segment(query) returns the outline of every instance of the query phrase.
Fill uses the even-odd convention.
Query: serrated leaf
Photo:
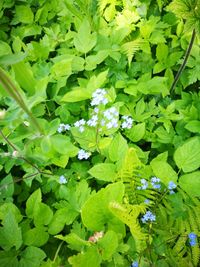
[[[96,247],[93,247],[89,248],[84,252],[77,255],[72,256],[68,258],[69,263],[74,267],[92,267],[90,266],[100,267],[101,259],[101,257]]]
[[[177,149],[174,154],[174,159],[176,163],[177,166],[185,172],[190,172],[195,170],[200,167],[200,138],[198,137],[194,137],[192,138],[191,138],[182,145],[179,147]]]
[[[19,263],[18,267],[36,267],[40,266],[41,262],[45,259],[46,255],[42,249],[32,246],[30,246],[25,249],[21,255],[22,258],[21,259]]]
[[[32,246],[39,247],[44,245],[48,240],[49,236],[44,227],[36,227],[29,230],[23,234],[23,238],[24,244],[28,246]]]
[[[107,231],[103,237],[98,241],[98,245],[99,245],[101,249],[102,259],[104,260],[108,260],[108,261],[112,259],[112,255],[115,253],[118,246],[118,237],[116,232],[109,230],[111,231]]]
[[[21,247],[22,243],[22,237],[21,230],[19,227],[14,214],[10,211],[8,210],[6,215],[3,221],[3,227],[0,227],[0,245],[3,249],[7,251],[8,250],[14,246],[15,246],[17,250]]]
[[[100,191],[89,198],[85,203],[82,208],[82,212],[81,215],[83,223],[88,229],[96,231],[101,231],[104,227],[105,224],[109,224],[111,228],[116,222],[116,221],[112,214],[111,213],[108,208],[110,202],[115,200],[116,201],[121,202],[122,198],[124,194],[124,187],[123,183],[119,182],[118,183],[114,183],[109,185],[105,188],[101,189]],[[119,225],[119,221],[117,220],[118,225]]]
[[[200,121],[196,120],[191,120],[193,121],[190,121],[186,124],[184,128],[185,128],[189,131],[195,133],[199,133],[200,131]]]
[[[53,216],[53,213],[50,207],[47,205],[43,203],[38,203],[34,210],[34,222],[35,226],[46,225],[48,225],[50,222]]]
[[[84,19],[82,22],[77,34],[74,38],[74,43],[76,50],[85,54],[91,50],[95,45],[97,40],[96,33],[91,33],[91,29],[90,24],[88,21],[89,20]]]

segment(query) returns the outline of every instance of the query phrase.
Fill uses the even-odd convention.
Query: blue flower
[[[137,261],[134,261],[131,266],[132,267],[138,267],[139,265]]]
[[[189,242],[191,246],[195,246],[197,242],[196,243],[196,239],[191,239]]]
[[[172,181],[171,180],[168,184],[168,189],[171,190],[176,188],[178,186]]]
[[[61,175],[59,178],[59,183],[62,184],[66,184],[67,183],[67,179],[63,176],[65,175]]]
[[[197,236],[195,233],[192,232],[188,234],[188,236],[190,239],[194,239],[198,237]]]

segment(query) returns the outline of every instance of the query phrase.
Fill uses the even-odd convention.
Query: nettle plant
[[[200,135],[200,94],[197,90],[199,78],[199,43],[198,36],[192,40],[192,50],[175,90],[171,95],[170,90],[179,67],[193,29],[197,32],[198,23],[190,16],[199,14],[199,1],[175,1],[170,5],[169,1],[106,1],[73,1],[53,0],[49,1],[35,0],[26,2],[10,0],[0,3],[0,106],[0,169],[2,178],[0,184],[0,267],[14,266],[46,267],[69,266],[78,267],[93,266],[118,267],[157,266],[161,267],[174,266],[198,266],[200,251],[198,240],[200,231]],[[192,8],[195,2],[195,7],[191,14],[185,7]],[[175,11],[176,17],[170,10]]]

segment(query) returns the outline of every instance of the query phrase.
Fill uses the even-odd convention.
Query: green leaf
[[[152,168],[154,175],[160,178],[163,183],[167,186],[170,181],[176,182],[178,178],[178,176],[176,172],[174,170],[166,161],[167,160],[162,160],[158,157],[157,157],[151,161],[150,165]]]
[[[28,246],[34,246],[38,247],[42,246],[46,243],[47,243],[49,236],[44,227],[36,227],[32,229],[31,229],[24,233],[23,238],[24,244]]]
[[[91,246],[91,243],[90,242],[85,240],[81,238],[76,234],[75,233],[71,233],[65,236],[60,235],[54,236],[57,238],[64,241],[69,244],[69,247],[74,250],[81,251],[84,246]]]
[[[29,6],[21,5],[16,5],[15,10],[16,13],[15,14],[14,21],[18,23],[19,22],[30,24],[33,22],[34,16],[32,11],[30,7]]]
[[[77,155],[78,151],[78,148],[74,146],[71,142],[69,137],[57,134],[50,137],[51,142],[52,146],[56,152],[60,153],[61,154],[68,155],[69,157],[73,157]]]
[[[174,154],[174,159],[176,163],[177,166],[185,172],[190,172],[195,170],[200,167],[200,138],[198,137],[194,137],[192,138],[191,138],[182,145],[183,146],[178,147]]]
[[[17,255],[15,251],[0,251],[0,266],[3,267],[18,267],[18,264]]]
[[[126,135],[131,141],[136,142],[137,142],[143,138],[145,134],[145,123],[143,122],[144,123],[140,123],[136,125],[133,125],[131,129],[126,131],[125,135],[126,133]]]
[[[15,216],[12,212],[13,211],[8,210],[6,215],[3,221],[3,227],[0,227],[0,245],[4,250],[8,250],[14,246],[18,249],[21,247],[22,243],[22,237],[21,230],[18,226]]]
[[[95,45],[97,40],[96,33],[92,33],[91,35],[91,30],[90,23],[87,21],[89,20],[84,19],[81,23],[81,25],[79,29],[77,34],[75,35],[74,39],[74,43],[76,50],[85,54],[91,50]]]
[[[198,171],[188,174],[182,175],[179,180],[179,184],[181,188],[185,191],[192,197],[200,197],[200,171]]]
[[[33,72],[31,66],[28,65],[23,62],[19,62],[19,63],[13,65],[12,67],[14,71],[16,80],[19,84],[21,88],[22,88],[31,95],[33,95],[35,92],[36,81],[33,75]]]
[[[58,62],[54,63],[54,64],[51,69],[51,73],[53,77],[53,78],[58,79],[64,76],[68,76],[67,77],[71,75],[72,73],[72,59],[65,59],[67,60],[62,60]]]
[[[10,46],[5,42],[0,40],[0,57],[10,54],[12,54],[12,52]]]
[[[91,176],[95,177],[95,178],[100,180],[114,182],[116,177],[116,166],[114,164],[110,163],[99,163],[93,167],[88,171]]]
[[[120,133],[118,133],[114,138],[111,143],[109,147],[109,158],[114,162],[119,160],[124,157],[128,149],[127,141],[126,141]]]
[[[42,190],[38,189],[36,191],[31,194],[26,203],[26,214],[28,217],[29,218],[33,219],[34,217],[35,210],[36,210],[39,204],[39,202],[40,204],[42,199],[41,196],[41,191]]]
[[[58,233],[62,231],[66,223],[67,224],[71,224],[75,217],[76,217],[77,214],[78,213],[70,209],[70,207],[65,207],[67,208],[62,208],[56,211],[48,227],[48,232],[52,235],[58,234]]]
[[[101,257],[96,247],[90,247],[92,248],[88,248],[86,252],[80,253],[78,255],[72,256],[68,258],[69,263],[74,267],[89,267],[93,266],[96,267],[100,267],[101,261]]]
[[[196,120],[191,120],[193,121],[190,121],[186,124],[184,128],[185,128],[189,131],[195,133],[199,133],[200,131],[200,121]]]
[[[5,203],[0,206],[0,220],[4,220],[8,210],[10,210],[15,217],[15,218],[18,223],[22,220],[22,216],[19,210],[13,203],[9,202],[10,203]]]
[[[0,187],[2,187],[1,190],[0,199],[3,198],[7,198],[12,197],[12,196],[14,192],[14,188],[13,179],[11,174],[8,175],[4,178],[2,179],[0,183]]]
[[[61,100],[61,101],[66,102],[76,102],[85,100],[90,98],[91,97],[91,93],[86,90],[81,88],[82,89],[75,89],[65,94],[64,96]]]
[[[168,46],[166,44],[160,43],[162,44],[158,44],[156,50],[156,56],[158,60],[158,61],[162,62],[165,62],[167,60],[168,54]]]
[[[102,252],[101,250],[102,259],[105,260],[111,260],[113,254],[115,253],[118,246],[118,240],[117,233],[113,231],[107,231],[104,236],[98,242],[99,247],[100,245]]]
[[[46,225],[48,225],[50,222],[53,216],[53,213],[49,206],[43,203],[38,203],[34,211],[34,222],[35,226]]]
[[[19,266],[17,267],[36,267],[40,266],[41,262],[45,259],[46,255],[42,249],[32,246],[29,247],[27,247],[23,252],[21,256],[22,256],[21,261],[20,259]]]
[[[114,183],[109,185],[105,188],[102,189],[97,193],[91,196],[85,203],[82,208],[82,211],[81,215],[83,224],[89,229],[92,230],[96,231],[100,231],[104,228],[105,224],[109,224],[111,227],[113,222],[117,223],[116,222],[116,218],[114,218],[108,207],[110,202],[115,200],[116,201],[121,202],[124,194],[124,187],[123,183],[119,182],[118,183]],[[119,222],[117,219],[118,224],[119,226]]]

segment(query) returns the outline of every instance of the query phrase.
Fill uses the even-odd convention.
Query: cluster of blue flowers
[[[133,119],[131,117],[127,116],[122,116],[122,121],[123,119],[122,126],[121,124],[122,129],[131,129],[133,124]]]
[[[172,194],[174,194],[175,193],[173,189],[174,189],[178,186],[172,181],[171,180],[168,184],[169,193]]]
[[[57,130],[59,134],[60,133],[61,133],[65,131],[70,130],[71,126],[69,124],[65,124],[61,123],[58,128]]]
[[[197,243],[197,235],[195,233],[191,232],[192,233],[188,234],[189,240],[189,242],[191,246],[195,246]]]
[[[141,182],[141,186],[137,186],[137,189],[140,190],[146,190],[148,187],[148,183],[146,179],[141,179],[140,182]]]
[[[161,188],[160,179],[154,176],[154,177],[151,178],[151,184],[154,189],[160,189]]]
[[[143,223],[152,222],[156,220],[156,216],[150,211],[147,211],[143,216],[141,219],[141,220]]]
[[[84,159],[88,159],[91,155],[91,153],[89,152],[84,151],[86,150],[80,149],[78,153],[78,159],[80,160]]]
[[[107,94],[105,89],[98,88],[92,95],[91,107],[92,106],[97,106],[101,104],[106,105],[108,103],[108,99],[106,98],[106,94]]]

